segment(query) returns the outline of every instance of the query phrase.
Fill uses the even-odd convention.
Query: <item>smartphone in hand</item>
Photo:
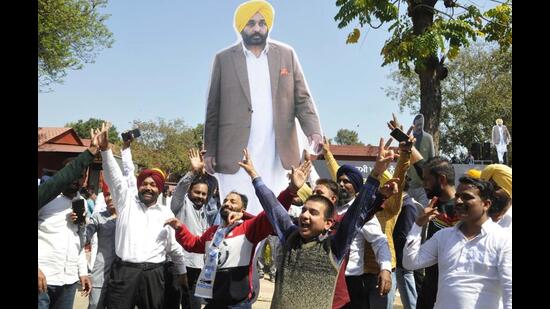
[[[393,138],[394,138],[399,142],[405,142],[409,140],[409,136],[400,129],[398,128],[394,128],[390,134]]]
[[[77,216],[77,220],[73,223],[78,224],[86,223],[85,222],[85,215],[86,207],[85,209],[86,203],[86,201],[82,199],[77,199],[72,202],[72,207],[73,211]]]

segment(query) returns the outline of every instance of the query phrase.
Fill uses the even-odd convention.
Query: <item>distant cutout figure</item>
[[[426,161],[435,155],[435,153],[432,135],[424,130],[424,117],[421,113],[415,116],[413,123],[413,134],[416,140],[415,147]],[[428,199],[424,190],[423,184],[422,180],[414,168],[408,170],[409,184],[409,189],[408,194],[425,207],[428,205]]]
[[[503,120],[499,118],[500,119],[496,119],[496,125],[492,129],[492,138],[491,142],[492,146],[496,148],[497,155],[499,164],[507,164],[507,147],[511,140],[511,136],[507,128],[503,123]]]

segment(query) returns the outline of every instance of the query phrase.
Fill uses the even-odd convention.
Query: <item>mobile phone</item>
[[[77,199],[72,202],[72,207],[73,211],[77,216],[77,220],[73,223],[77,224],[81,224],[85,222],[85,205],[86,201],[82,199]]]
[[[139,129],[135,129],[133,130],[129,130],[131,131],[121,133],[121,136],[124,142],[125,142],[133,138],[134,139],[141,136],[141,133]]]
[[[405,142],[409,140],[409,136],[400,129],[398,128],[394,128],[390,134],[393,138],[394,138],[399,142]]]

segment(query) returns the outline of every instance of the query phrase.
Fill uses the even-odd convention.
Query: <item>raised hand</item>
[[[123,141],[123,149],[125,149],[130,148],[132,141],[133,143],[134,138],[131,134],[130,137],[128,140]]]
[[[393,178],[389,180],[388,180],[383,186],[379,188],[380,193],[386,197],[387,198],[388,198],[392,195],[398,193],[398,184],[399,178]]]
[[[90,134],[91,140],[89,148],[88,148],[91,153],[95,155],[98,153],[98,137],[101,131],[97,128],[95,129],[91,128],[90,130]]]
[[[408,141],[400,142],[399,145],[399,151],[402,152],[411,152],[412,149],[415,141],[416,141],[415,137],[411,134],[412,130],[415,127],[411,127],[408,131],[407,134],[409,138]]]
[[[305,183],[310,174],[312,165],[311,161],[307,160],[306,160],[297,168],[296,169],[293,165],[292,168],[290,176],[291,184],[291,185],[296,191],[300,189]]]
[[[108,150],[110,147],[108,139],[108,133],[111,126],[111,123],[107,122],[108,123],[103,122],[102,125],[101,131],[99,133],[97,138],[99,147],[102,151]]]
[[[391,130],[395,130],[393,129],[398,128],[402,130],[403,130],[403,125],[398,122],[397,118],[394,113],[392,113],[392,117],[393,119],[388,122],[387,121],[388,128]],[[407,135],[409,134],[408,132]]]
[[[205,163],[202,154],[196,149],[193,148],[189,150],[189,157],[192,169],[192,171],[196,174],[204,174],[205,170]]]
[[[416,221],[415,221],[418,226],[423,226],[426,224],[438,215],[439,215],[439,212],[437,211],[437,207],[434,206],[436,205],[438,198],[436,197],[432,198],[432,199],[427,207],[423,209],[423,214],[417,217]]]
[[[330,153],[330,144],[326,137],[327,136],[323,137],[323,142],[324,140],[322,151],[322,152],[325,156],[329,151]]]
[[[247,149],[246,148],[243,150],[244,158],[241,162],[238,162],[238,165],[242,167],[249,175],[252,179],[259,177],[259,176],[253,165],[252,160],[251,160]]]
[[[393,150],[389,149],[389,145],[387,146],[384,145],[384,139],[380,138],[379,148],[378,149],[378,153],[374,167],[372,173],[373,177],[377,178],[387,169],[394,158],[398,157],[398,155],[394,154]]]

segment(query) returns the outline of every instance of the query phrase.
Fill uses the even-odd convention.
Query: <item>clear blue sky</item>
[[[103,11],[111,15],[106,23],[116,39],[112,48],[101,51],[93,64],[86,64],[82,70],[68,72],[64,84],[53,86],[53,92],[38,93],[38,127],[61,127],[68,122],[93,117],[111,121],[121,131],[130,129],[133,119],[146,120],[183,118],[189,126],[204,122],[207,88],[213,58],[216,52],[235,43],[237,38],[232,26],[234,10],[243,0],[170,1],[166,0],[151,1],[111,0]],[[338,29],[334,17],[338,10],[334,1],[306,0],[292,1],[272,0],[276,16],[270,37],[290,45],[296,50],[319,113],[325,135],[333,138],[339,128],[356,129],[362,142],[376,144],[379,137],[388,135],[386,124],[394,111],[405,125],[412,124],[413,115],[406,111],[401,115],[398,111],[398,103],[385,96],[384,88],[393,84],[388,76],[393,66],[381,67],[382,57],[379,52],[389,34],[384,28],[363,32],[359,44],[345,45],[346,36],[356,23],[346,29]],[[483,5],[488,6],[487,1],[474,1]]]

